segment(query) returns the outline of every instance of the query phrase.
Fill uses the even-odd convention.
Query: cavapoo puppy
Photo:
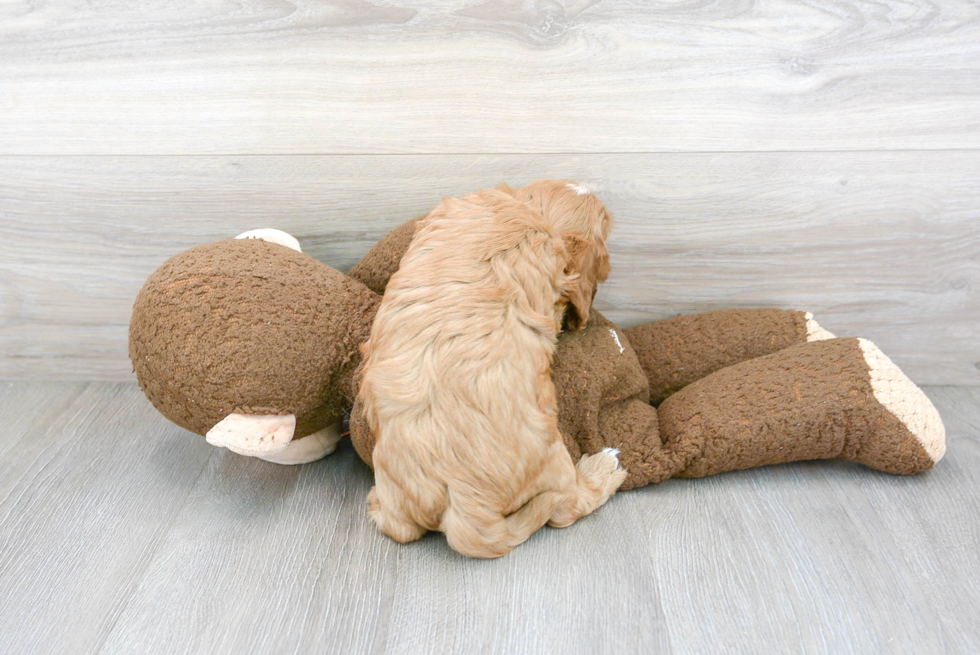
[[[601,506],[623,482],[625,475],[612,448],[584,457],[574,466],[557,427],[557,403],[549,367],[562,321],[574,329],[587,323],[596,284],[610,272],[605,242],[613,223],[601,202],[585,188],[565,180],[542,180],[518,189],[502,186],[442,201],[422,222],[384,294],[364,352],[360,397],[364,415],[377,439],[373,457],[376,485],[369,494],[369,514],[383,532],[402,543],[417,539],[430,529],[445,532],[450,547],[468,556],[489,558],[505,555],[546,523],[563,528]]]

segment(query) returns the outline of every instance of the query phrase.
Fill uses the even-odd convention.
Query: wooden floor
[[[947,422],[949,453],[935,470],[913,478],[892,477],[842,462],[813,462],[733,473],[700,480],[676,481],[619,494],[595,514],[566,530],[544,529],[509,555],[496,561],[467,560],[451,551],[439,534],[403,547],[378,534],[365,516],[365,497],[373,479],[346,442],[337,454],[310,466],[282,467],[220,451],[162,419],[133,384],[16,382],[0,386],[0,641],[2,653],[472,653],[980,653],[980,388],[934,387],[926,389]]]

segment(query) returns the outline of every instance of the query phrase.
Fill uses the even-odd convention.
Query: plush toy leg
[[[651,402],[656,406],[670,395],[691,383],[726,367],[757,357],[767,355],[797,344],[833,338],[833,334],[820,327],[810,314],[801,311],[770,309],[736,309],[681,316],[636,326],[625,331],[649,380]]]
[[[845,458],[888,473],[911,474],[930,469],[945,453],[945,435],[942,421],[929,399],[872,343],[859,339],[835,339],[798,345],[724,369],[690,385],[668,398],[659,408],[660,435],[665,448],[677,448],[682,444],[701,449],[685,466],[679,477],[698,477],[731,470],[810,459]]]

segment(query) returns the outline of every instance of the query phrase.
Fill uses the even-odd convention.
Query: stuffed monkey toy
[[[855,338],[836,339],[802,311],[759,309],[719,311],[658,321],[622,330],[594,310],[583,329],[560,333],[552,368],[559,404],[559,426],[573,460],[607,447],[619,449],[621,464],[630,472],[621,490],[678,477],[699,477],[731,470],[802,460],[844,458],[887,473],[910,474],[930,469],[945,453],[944,425],[930,400],[871,341]],[[152,403],[171,421],[235,452],[280,463],[305,463],[332,453],[342,433],[340,423],[349,409],[351,441],[361,458],[370,466],[374,440],[355,405],[360,343],[366,340],[383,291],[414,234],[415,218],[391,231],[346,276],[302,253],[295,239],[277,230],[261,230],[187,250],[171,258],[150,276],[137,298],[130,327],[130,354],[140,385]]]

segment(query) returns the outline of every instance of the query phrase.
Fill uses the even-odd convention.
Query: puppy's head
[[[562,239],[567,257],[562,288],[570,305],[565,316],[566,326],[575,329],[583,327],[588,319],[598,283],[606,279],[610,270],[609,258],[606,242],[612,227],[612,217],[601,202],[587,188],[569,180],[538,180],[516,190],[502,184],[498,187],[538,211],[555,229]]]

